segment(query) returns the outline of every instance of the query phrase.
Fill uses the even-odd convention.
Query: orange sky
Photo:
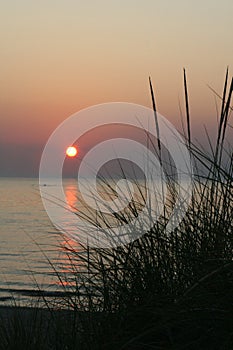
[[[197,132],[204,123],[212,128],[216,120],[214,97],[205,84],[209,84],[221,94],[226,66],[229,65],[232,73],[233,51],[232,39],[233,27],[232,15],[233,11],[233,0],[224,0],[220,2],[215,0],[197,1],[179,0],[175,1],[133,0],[117,1],[101,0],[97,1],[57,0],[43,1],[20,0],[0,3],[0,83],[0,116],[1,120],[0,137],[0,175],[8,175],[21,174],[20,164],[16,166],[11,164],[27,151],[28,174],[36,174],[35,159],[38,159],[42,148],[52,131],[71,114],[85,107],[104,102],[117,101],[131,102],[151,106],[148,85],[148,76],[152,75],[159,112],[175,124],[179,119],[178,95],[183,102],[182,77],[182,67],[187,69],[193,127]]]

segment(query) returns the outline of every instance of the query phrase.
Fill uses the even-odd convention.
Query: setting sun
[[[73,146],[69,146],[66,150],[66,155],[69,157],[74,157],[76,156],[78,152],[77,148]]]

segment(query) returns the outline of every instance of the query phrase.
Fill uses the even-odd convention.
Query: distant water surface
[[[28,297],[31,291],[39,288],[52,294],[63,290],[60,285],[54,269],[61,265],[66,265],[67,258],[62,249],[62,244],[66,244],[61,234],[55,230],[48,217],[44,209],[40,196],[38,179],[14,178],[0,178],[0,238],[1,242],[0,247],[0,303],[8,303],[12,300],[16,300],[22,303],[28,302]],[[67,193],[73,196],[73,200],[75,200],[74,188],[74,180],[66,180],[64,183],[64,187]]]
[[[50,221],[42,203],[40,195],[39,183],[39,179],[17,178],[0,178],[0,238],[1,242],[0,249],[0,304],[5,303],[10,303],[15,300],[23,304],[27,304],[33,299],[32,296],[37,297],[36,291],[40,290],[43,293],[53,298],[63,293],[64,289],[56,274],[57,271],[62,274],[69,277],[69,271],[70,263],[64,249],[67,244],[68,237],[64,237],[61,233],[56,230]],[[66,179],[62,181],[67,204],[71,209],[75,208],[82,213],[85,213],[86,207],[82,205],[77,189],[77,180],[73,179]],[[98,189],[103,197],[112,198],[112,193],[108,186]],[[145,187],[143,180],[140,184],[140,191],[135,193],[138,204]],[[72,277],[66,285],[66,289],[72,288]],[[70,240],[70,244],[75,244],[75,250],[79,244]],[[115,180],[110,186],[115,186]],[[53,186],[57,186],[55,180]],[[56,188],[54,187],[54,193],[56,193]],[[88,210],[88,217],[90,213]]]

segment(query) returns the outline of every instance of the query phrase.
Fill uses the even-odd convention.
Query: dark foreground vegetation
[[[15,309],[9,313],[2,312],[0,323],[0,349],[33,349],[84,350],[107,349],[114,350],[159,349],[216,350],[233,349],[233,170],[233,149],[227,143],[227,139],[231,109],[232,81],[229,88],[227,72],[219,115],[217,140],[216,145],[211,144],[209,153],[192,143],[186,80],[184,73],[186,104],[187,128],[187,144],[190,149],[194,164],[195,174],[193,199],[181,224],[167,236],[165,230],[166,218],[155,224],[151,230],[141,238],[125,246],[112,249],[90,249],[80,252],[68,245],[66,249],[73,270],[72,277],[75,293],[69,293],[56,306],[56,311],[48,305],[45,311],[36,308],[30,311]],[[65,277],[58,274],[65,289]],[[69,311],[58,311],[60,307]]]

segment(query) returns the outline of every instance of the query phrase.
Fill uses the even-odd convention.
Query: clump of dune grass
[[[166,229],[167,218],[166,214],[156,222],[150,230],[140,238],[126,245],[115,248],[98,249],[84,248],[76,249],[68,243],[65,249],[70,263],[72,279],[75,285],[74,292],[65,298],[66,307],[73,309],[78,313],[84,313],[89,316],[82,321],[82,349],[231,349],[233,345],[233,177],[233,156],[232,145],[228,145],[226,137],[229,125],[233,85],[232,80],[227,94],[228,70],[226,75],[219,119],[216,146],[209,141],[210,151],[208,152],[192,141],[190,115],[186,74],[184,70],[184,80],[187,134],[187,142],[194,164],[194,181],[193,196],[187,212],[181,224],[167,236]],[[130,219],[128,213],[123,212],[115,218],[124,222]],[[130,216],[136,216],[138,207],[134,201],[130,211]],[[156,116],[155,98],[151,81],[150,82],[153,108]],[[176,191],[171,182],[170,189],[172,195],[176,196]],[[95,222],[96,218],[90,215],[86,219]],[[158,157],[162,145],[157,145]],[[156,123],[158,137],[160,131]]]

